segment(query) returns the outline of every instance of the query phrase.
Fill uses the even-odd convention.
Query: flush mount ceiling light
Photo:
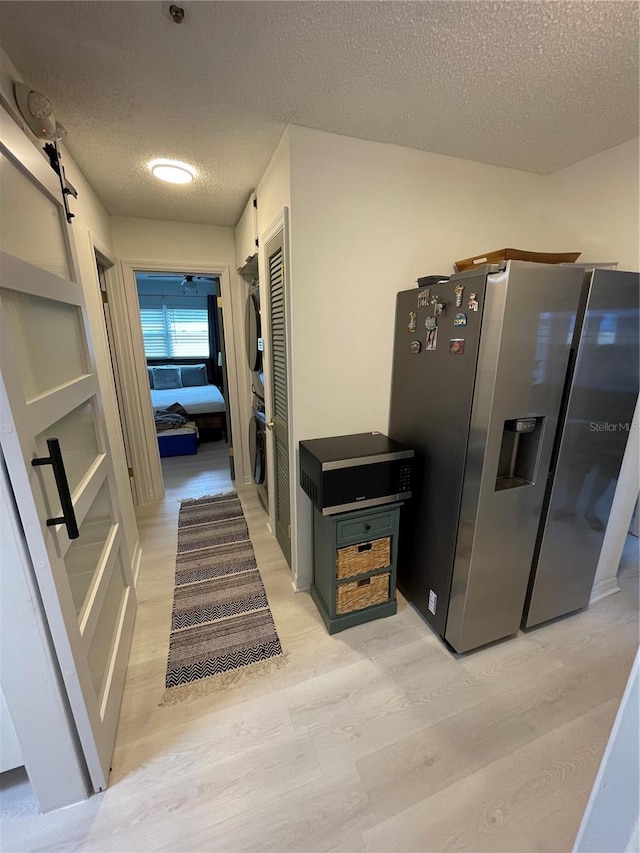
[[[168,182],[176,184],[186,184],[193,181],[195,176],[195,170],[190,166],[180,161],[175,161],[163,159],[157,159],[149,163],[149,167],[153,175],[159,179]]]

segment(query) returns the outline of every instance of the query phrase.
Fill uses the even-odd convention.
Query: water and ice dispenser
[[[495,490],[500,491],[527,485],[535,484],[545,417],[528,417],[508,420],[504,421],[501,449],[499,459]]]

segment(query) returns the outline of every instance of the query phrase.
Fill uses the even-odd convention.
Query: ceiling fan
[[[180,283],[184,294],[198,294],[196,277],[192,275],[185,275]]]
[[[219,280],[219,275],[188,274],[173,272],[157,271],[159,272],[137,272],[136,276],[142,280],[151,279],[164,279],[181,280],[187,276],[194,279],[205,281],[215,282]]]
[[[216,283],[220,280],[218,276],[212,276],[188,274],[181,275],[174,273],[168,273],[158,272],[156,273],[144,273],[138,274],[138,278],[143,279],[167,279],[169,283],[177,284],[181,288],[183,293],[193,295],[198,294],[198,282]]]

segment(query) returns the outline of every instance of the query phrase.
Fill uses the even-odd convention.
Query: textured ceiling
[[[169,19],[167,2],[55,2],[0,2],[0,42],[28,82],[52,98],[58,118],[68,129],[67,145],[111,214],[233,225],[263,172],[287,122],[534,172],[549,173],[638,134],[638,5],[634,2],[521,2],[431,1],[427,2],[183,2],[186,20],[178,26]],[[186,188],[162,184],[149,175],[145,164],[155,156],[186,160],[198,168],[199,180]]]

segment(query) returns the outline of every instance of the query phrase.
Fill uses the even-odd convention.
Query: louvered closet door
[[[273,407],[271,422],[273,426],[275,475],[274,479],[275,497],[276,537],[289,564],[291,563],[291,548],[289,468],[287,368],[286,353],[285,297],[286,280],[283,253],[283,233],[281,232],[266,245],[270,301],[271,367],[272,371]]]

